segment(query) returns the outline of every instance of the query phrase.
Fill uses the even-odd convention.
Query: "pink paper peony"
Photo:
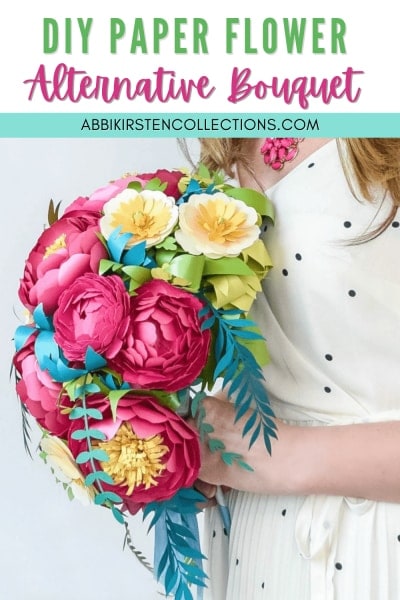
[[[196,296],[161,280],[153,280],[144,284],[137,290],[137,295],[131,299],[131,326],[122,349],[112,366],[133,386],[149,389],[160,389],[171,392],[187,387],[197,378],[206,363],[210,344],[210,330],[201,331],[201,321],[198,314],[203,305]]]
[[[107,184],[97,189],[88,197],[79,197],[66,208],[64,212],[64,216],[68,216],[80,214],[86,214],[90,212],[96,213],[99,217],[105,203],[118,194],[125,190],[130,182],[137,181],[145,185],[147,180],[135,175],[128,175]]]
[[[62,389],[62,385],[52,380],[48,372],[40,369],[34,353],[34,339],[33,335],[28,341],[27,344],[16,353],[13,360],[15,368],[21,378],[16,385],[17,392],[19,397],[30,413],[38,422],[41,426],[54,435],[61,437],[65,436],[71,424],[68,414],[63,414],[62,410],[66,408],[72,408],[69,398],[65,394],[61,394]]]
[[[115,492],[123,499],[124,505],[133,514],[149,502],[169,499],[181,488],[190,487],[197,478],[200,466],[200,450],[197,432],[175,413],[160,404],[150,396],[140,396],[126,395],[118,403],[115,421],[112,416],[108,400],[97,394],[90,396],[90,407],[100,409],[104,420],[93,420],[89,418],[89,425],[103,432],[107,441],[91,442],[97,447],[105,450],[109,457],[109,461],[97,463],[95,468],[101,468],[113,478],[116,485],[102,484],[103,489]],[[74,430],[83,428],[82,420],[74,420],[69,435],[68,444],[75,459],[79,453],[88,449],[86,440],[76,440],[71,437]],[[80,466],[85,475],[91,472],[90,465],[85,462]]]
[[[41,302],[47,315],[52,315],[57,307],[59,295],[78,277],[88,272],[97,272],[100,260],[107,257],[107,252],[97,236],[99,232],[97,216],[93,214],[64,217],[56,222],[42,233],[27,259],[23,276],[20,283],[19,296],[22,303],[32,312]]]
[[[84,361],[85,356],[88,346],[107,359],[114,358],[121,348],[123,342],[127,332],[130,320],[130,298],[120,277],[114,275],[106,277],[92,273],[88,273],[78,278],[67,288],[63,291],[59,299],[59,305],[54,315],[55,340],[70,361]]]

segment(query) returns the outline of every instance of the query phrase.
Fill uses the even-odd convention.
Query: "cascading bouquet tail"
[[[266,196],[249,189],[233,187],[220,175],[202,166],[195,172],[159,170],[152,174],[128,175],[72,202],[59,217],[59,207],[49,206],[49,226],[41,234],[27,258],[18,296],[29,313],[27,323],[16,329],[14,363],[18,393],[24,413],[33,416],[41,430],[40,454],[70,495],[110,509],[117,520],[126,526],[127,515],[142,511],[156,529],[157,545],[155,575],[164,582],[166,593],[182,599],[192,598],[191,584],[201,589],[206,584],[196,518],[202,496],[192,487],[200,469],[199,435],[229,464],[235,461],[249,469],[240,456],[224,447],[223,442],[212,437],[212,429],[205,421],[200,401],[219,382],[235,400],[237,420],[246,415],[244,434],[250,434],[250,445],[262,432],[268,450],[275,432],[272,413],[263,383],[262,366],[268,359],[265,344],[256,324],[246,317],[271,264],[260,235],[262,218],[272,218],[272,208]],[[189,401],[190,412],[197,420],[199,434],[180,415]]]

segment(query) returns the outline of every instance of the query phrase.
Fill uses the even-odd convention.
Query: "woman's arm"
[[[211,453],[206,444],[202,444],[202,463],[200,479],[210,484],[229,486],[240,490],[264,494],[303,495],[318,494],[341,495],[393,502],[400,502],[400,422],[371,423],[339,426],[319,426],[315,427],[289,426],[277,420],[278,440],[272,440],[272,456],[268,454],[261,435],[249,451],[248,446],[249,437],[242,438],[243,419],[234,425],[234,407],[224,399],[210,398],[205,400],[206,417],[205,421],[215,427],[212,436],[223,441],[228,451],[239,452],[255,471],[249,472],[236,465],[224,465],[219,452]]]

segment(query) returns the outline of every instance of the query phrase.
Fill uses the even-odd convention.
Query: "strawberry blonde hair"
[[[356,198],[360,197],[372,202],[376,197],[377,190],[382,190],[384,194],[389,194],[392,201],[392,209],[389,215],[367,239],[373,238],[387,228],[393,219],[400,204],[400,138],[342,138],[337,140],[342,166],[351,190]],[[234,176],[234,167],[238,164],[252,174],[249,148],[253,140],[246,138],[204,138],[200,140],[201,146],[200,161],[206,165],[210,170],[222,170],[230,177]]]

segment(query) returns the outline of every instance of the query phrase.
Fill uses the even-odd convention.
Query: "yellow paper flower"
[[[187,203],[180,206],[179,211],[179,228],[175,233],[175,238],[186,252],[196,255],[203,254],[209,258],[216,258],[238,256],[242,250],[252,245],[259,235],[259,229],[257,225],[257,212],[240,200],[233,199],[222,192],[218,192],[214,194],[200,194],[192,195]]]
[[[67,445],[57,437],[48,435],[43,437],[40,443],[40,448],[46,455],[45,459],[52,469],[57,479],[63,483],[67,484],[71,489],[75,498],[81,501],[82,504],[87,505],[94,499],[94,492],[92,487],[86,487],[84,483],[84,477]]]
[[[175,200],[160,191],[144,190],[139,192],[133,189],[126,189],[107,202],[103,208],[104,215],[100,220],[100,230],[107,240],[116,228],[121,227],[120,232],[133,234],[127,245],[131,247],[146,240],[146,248],[156,245],[165,239],[175,226],[178,218],[178,208],[175,204]]]

